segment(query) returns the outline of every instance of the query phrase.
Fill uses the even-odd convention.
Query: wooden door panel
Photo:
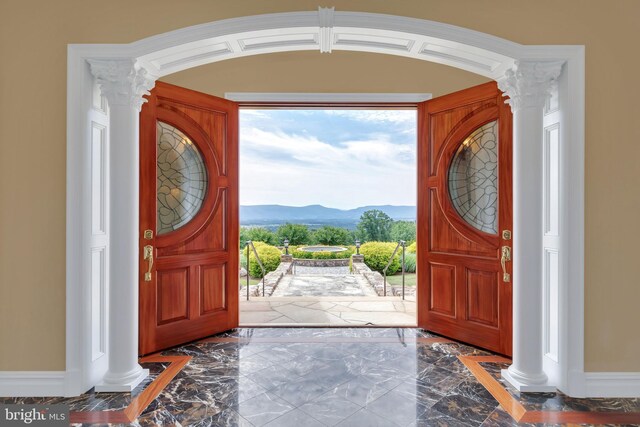
[[[433,285],[431,286],[429,300],[429,306],[430,310],[439,315],[443,315],[455,318],[456,314],[455,270],[455,266],[435,263],[430,262],[428,273],[430,277],[430,281]]]
[[[512,243],[502,238],[502,230],[511,230],[512,221],[511,192],[512,132],[511,113],[495,83],[492,82],[425,102],[419,107],[418,152],[418,270],[428,272],[420,277],[418,288],[418,325],[428,330],[504,354],[511,354],[511,283],[504,282],[500,263],[501,247]],[[467,166],[450,173],[454,160]],[[490,218],[491,228],[484,225],[485,218]],[[473,187],[474,182],[481,182],[484,187]],[[486,135],[482,141],[476,135]],[[512,272],[507,264],[507,272]]]
[[[140,244],[153,246],[154,258],[150,282],[144,279],[149,263],[141,256],[140,263],[140,354],[145,354],[205,337],[238,326],[238,234],[239,230],[238,183],[238,107],[233,102],[159,82],[153,90],[142,110],[140,132],[141,153]],[[145,230],[153,230],[153,238],[144,238]],[[163,222],[161,229],[158,223],[159,214]],[[159,187],[164,192],[158,196]]]
[[[434,253],[453,254],[458,253],[464,255],[472,255],[478,257],[495,258],[495,248],[477,243],[459,232],[455,227],[451,220],[451,215],[447,216],[441,205],[441,201],[443,197],[439,195],[440,190],[436,188],[430,188],[429,191],[430,196],[429,200],[431,209],[429,213],[429,219],[428,223],[429,231],[429,250]]]
[[[157,283],[157,326],[162,325],[188,318],[189,272],[189,268],[182,268],[173,270],[165,270],[158,272]]]
[[[467,268],[465,280],[466,288],[466,308],[467,320],[472,322],[494,327],[498,327],[499,302],[498,281],[498,277],[495,271],[485,271],[471,268]]]
[[[201,294],[200,303],[200,315],[205,315],[226,309],[226,292],[225,285],[227,273],[227,263],[220,265],[213,264],[201,266],[200,290]]]

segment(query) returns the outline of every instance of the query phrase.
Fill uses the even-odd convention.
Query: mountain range
[[[351,222],[359,220],[362,214],[366,211],[376,209],[384,212],[395,220],[416,220],[416,206],[379,205],[381,206],[365,206],[347,210],[325,207],[321,205],[312,205],[299,207],[278,205],[244,205],[240,207],[240,219],[242,224],[258,224],[270,222],[276,222],[280,223],[285,222],[310,222],[314,223],[325,222],[346,221]]]

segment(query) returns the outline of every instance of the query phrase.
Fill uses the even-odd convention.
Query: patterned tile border
[[[70,414],[70,423],[130,423],[136,420],[140,415],[182,369],[191,360],[191,356],[167,356],[158,354],[140,358],[140,363],[159,363],[170,362],[170,365],[161,373],[137,396],[132,401],[125,409],[113,411],[72,411]]]
[[[488,390],[506,412],[518,423],[542,423],[561,424],[565,423],[586,424],[627,424],[640,422],[640,412],[595,412],[567,411],[529,411],[498,381],[479,363],[484,362],[507,363],[511,360],[498,356],[458,356],[459,360],[465,365],[481,384]]]

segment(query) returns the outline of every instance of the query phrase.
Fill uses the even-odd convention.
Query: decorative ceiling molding
[[[501,77],[507,69],[511,68],[524,46],[500,38],[463,28],[437,22],[398,16],[357,12],[339,12],[332,8],[320,8],[316,11],[283,13],[241,17],[194,26],[151,37],[126,45],[133,57],[138,58],[151,73],[162,76],[209,63],[252,55],[303,50],[316,50],[322,53],[330,53],[337,50],[369,52],[401,56],[443,64],[473,72],[494,79]]]

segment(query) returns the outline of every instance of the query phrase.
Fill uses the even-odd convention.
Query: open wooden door
[[[140,316],[139,353],[146,354],[238,327],[238,234],[239,230],[238,191],[238,106],[233,102],[164,83],[158,82],[142,109],[140,124],[140,297]]]
[[[418,155],[418,268],[420,275],[418,294],[418,326],[427,330],[500,353],[510,355],[512,350],[512,285],[510,254],[512,222],[512,114],[495,82],[492,82],[427,101],[419,106]]]

